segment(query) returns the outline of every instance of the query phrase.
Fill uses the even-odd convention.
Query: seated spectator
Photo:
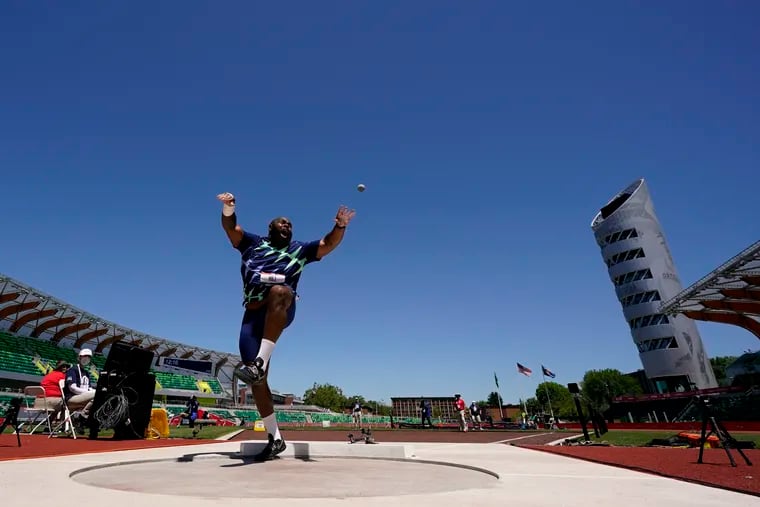
[[[64,395],[69,409],[73,412],[78,410],[78,418],[80,424],[87,420],[96,393],[95,389],[91,387],[91,383],[87,366],[91,363],[92,351],[85,348],[80,351],[78,358],[78,363],[67,370],[65,380]]]
[[[68,364],[64,360],[59,360],[54,369],[53,369],[41,379],[40,385],[44,390],[47,404],[46,409],[56,413],[61,409],[63,394],[60,388],[59,381],[65,379],[65,373],[68,368]]]
[[[193,429],[196,418],[197,420],[199,409],[199,401],[198,403],[197,398],[194,394],[187,403],[185,411],[179,414],[179,420],[177,425],[178,427],[181,425],[183,418],[187,418],[189,421],[189,427]]]

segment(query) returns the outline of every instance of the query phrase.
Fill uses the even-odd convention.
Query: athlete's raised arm
[[[237,223],[235,211],[235,199],[234,195],[228,192],[217,195],[217,197],[223,204],[221,222],[222,226],[231,242],[233,247],[237,247],[240,243],[243,237],[243,229]]]
[[[345,233],[345,229],[355,214],[355,210],[350,210],[345,206],[341,205],[334,220],[335,224],[333,228],[320,242],[318,249],[317,258],[320,259],[327,255],[335,249],[341,243]]]

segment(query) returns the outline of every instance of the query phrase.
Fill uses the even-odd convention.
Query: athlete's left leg
[[[286,444],[279,430],[274,411],[272,395],[265,376],[262,381],[252,386],[252,393],[258,410],[263,421],[268,434],[268,442],[266,446],[259,454],[254,457],[254,461],[262,461],[271,459],[282,452],[286,449]]]

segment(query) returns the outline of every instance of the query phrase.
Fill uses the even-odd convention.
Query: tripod
[[[8,425],[14,428],[17,436],[18,447],[21,447],[20,432],[20,426],[18,420],[18,416],[21,405],[21,398],[13,398],[10,402],[10,408],[7,410],[3,424],[0,427],[0,435]]]
[[[752,463],[742,450],[735,438],[731,436],[722,424],[718,421],[711,408],[708,400],[704,399],[700,401],[702,405],[703,415],[699,457],[697,463],[703,464],[703,453],[705,444],[710,435],[715,434],[719,440],[728,457],[732,467],[736,467],[737,465],[729,449],[734,448],[744,459],[747,465],[752,466]],[[709,433],[707,433],[708,422],[711,428]]]

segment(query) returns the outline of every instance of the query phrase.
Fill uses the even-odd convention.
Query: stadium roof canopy
[[[56,344],[67,344],[77,349],[87,347],[105,355],[113,343],[122,342],[138,346],[153,352],[159,357],[174,357],[213,362],[215,372],[222,367],[233,368],[241,362],[239,355],[199,348],[146,334],[111,322],[82,310],[0,273],[0,328],[24,336],[46,339]]]
[[[682,314],[692,319],[712,322],[733,324],[745,328],[760,339],[760,240],[738,254],[691,286],[662,304],[660,312],[667,314]]]

